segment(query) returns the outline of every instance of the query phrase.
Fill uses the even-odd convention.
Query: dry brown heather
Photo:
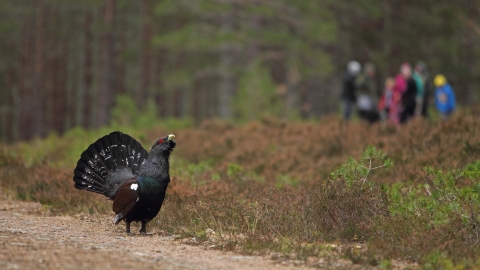
[[[385,152],[396,164],[391,173],[377,175],[374,179],[379,182],[402,182],[417,179],[426,165],[441,169],[457,168],[478,159],[480,155],[480,122],[477,117],[461,115],[448,122],[434,122],[418,119],[405,126],[376,125],[370,126],[363,123],[352,123],[345,125],[335,118],[327,118],[317,123],[293,123],[268,119],[260,123],[254,122],[241,127],[213,121],[204,123],[197,129],[177,131],[179,147],[175,151],[174,156],[192,162],[199,162],[213,159],[218,172],[226,171],[227,164],[238,164],[248,171],[252,171],[262,176],[268,181],[275,181],[279,175],[286,174],[305,183],[315,183],[327,177],[329,172],[350,157],[358,158],[367,145],[373,145]],[[153,130],[149,134],[152,138],[161,131]]]
[[[358,158],[368,144],[383,150],[396,164],[391,171],[374,171],[369,178],[378,183],[408,182],[425,183],[422,173],[423,166],[447,169],[460,167],[480,157],[480,123],[477,117],[469,115],[458,115],[447,122],[434,122],[418,119],[405,126],[397,127],[382,124],[370,126],[363,123],[342,124],[337,118],[326,118],[317,123],[292,123],[270,118],[240,126],[214,121],[206,122],[197,128],[175,131],[177,146],[172,157],[172,180],[165,203],[158,217],[149,224],[149,230],[184,237],[195,237],[194,243],[208,242],[218,248],[245,252],[275,250],[294,258],[305,259],[309,256],[324,256],[331,250],[325,243],[341,243],[345,245],[366,243],[369,249],[342,248],[342,253],[355,262],[377,264],[383,258],[396,258],[420,261],[438,250],[458,262],[465,258],[476,261],[478,250],[474,242],[464,240],[471,236],[471,231],[458,229],[455,222],[431,230],[414,227],[418,220],[399,220],[389,216],[387,199],[379,186],[372,189],[345,189],[342,182],[325,181],[331,171],[351,156]],[[27,169],[20,160],[13,159],[4,153],[0,157],[0,182],[3,192],[14,198],[39,201],[53,213],[110,213],[111,203],[99,195],[75,190],[71,181],[73,169],[54,169],[42,164]],[[160,134],[168,134],[166,130],[154,129],[146,133],[146,141],[152,141]],[[216,234],[207,233],[211,228]]]

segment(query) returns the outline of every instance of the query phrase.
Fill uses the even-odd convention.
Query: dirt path
[[[36,203],[4,200],[0,198],[0,269],[152,269],[294,269],[308,269],[305,265],[294,266],[291,262],[287,264],[264,257],[246,256],[215,250],[209,250],[205,247],[188,245],[169,237],[163,237],[158,235],[146,236],[126,236],[123,232],[123,226],[112,226],[111,218],[105,217],[86,218],[79,216],[46,216],[40,204]]]
[[[352,265],[351,261],[335,256],[335,258],[312,258],[306,262],[286,260],[272,256],[243,256],[230,252],[208,249],[208,246],[196,246],[188,244],[182,241],[156,234],[149,236],[128,236],[123,233],[124,226],[113,226],[110,216],[98,216],[92,217],[87,215],[69,216],[49,216],[39,203],[6,200],[0,195],[0,269],[152,269],[226,269],[230,270],[243,269],[312,269],[316,268],[337,269],[365,269],[360,265]],[[392,269],[415,268],[419,265],[402,262],[392,261]],[[131,230],[138,230],[135,226]]]

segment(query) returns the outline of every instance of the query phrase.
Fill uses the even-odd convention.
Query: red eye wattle
[[[158,144],[160,144],[164,142],[163,138],[162,140],[161,138],[158,142]]]

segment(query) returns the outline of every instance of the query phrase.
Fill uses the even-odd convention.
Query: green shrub
[[[237,119],[244,122],[254,120],[258,120],[264,116],[274,116],[279,117],[282,108],[281,106],[280,99],[275,91],[275,86],[271,79],[268,69],[259,61],[256,61],[246,72],[239,82],[239,90],[236,96],[233,100],[233,105]]]
[[[466,165],[463,169],[454,169],[444,173],[440,170],[436,170],[430,167],[425,168],[425,179],[432,184],[427,184],[414,186],[400,183],[394,185],[388,190],[390,202],[389,210],[393,215],[408,219],[420,217],[425,223],[425,228],[434,228],[449,223],[452,219],[459,218],[464,221],[465,226],[477,228],[480,221],[480,161]]]
[[[345,163],[331,173],[329,178],[320,186],[319,203],[318,201],[319,213],[319,219],[325,221],[322,227],[328,235],[336,236],[331,239],[336,240],[347,239],[353,241],[363,241],[368,239],[373,235],[377,223],[387,215],[387,201],[384,195],[383,189],[368,178],[372,172],[381,168],[389,169],[393,166],[393,162],[381,151],[372,146],[368,146],[358,161],[353,158],[349,158]]]

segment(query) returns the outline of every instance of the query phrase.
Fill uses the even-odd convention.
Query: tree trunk
[[[31,109],[33,113],[30,124],[32,125],[33,136],[41,137],[45,135],[47,130],[44,127],[44,93],[45,89],[44,78],[45,53],[46,33],[46,25],[45,21],[46,13],[45,4],[43,0],[38,0],[37,5],[35,25],[36,25],[35,47],[34,62],[34,82],[32,90],[32,105]]]
[[[218,113],[221,119],[227,119],[232,117],[231,104],[231,100],[235,87],[233,81],[232,69],[233,63],[233,59],[231,45],[223,43],[220,48],[220,81],[218,87],[218,104],[219,108]],[[227,36],[232,31],[233,25],[232,18],[231,14],[225,14],[222,27],[220,31]],[[232,0],[227,0],[224,2],[230,3]]]
[[[113,98],[114,91],[113,87],[114,83],[114,47],[115,43],[113,30],[114,26],[115,8],[115,0],[105,0],[104,14],[104,25],[105,31],[101,39],[101,56],[102,64],[100,82],[99,88],[96,119],[96,127],[102,126],[108,123],[110,111],[113,105]]]
[[[467,71],[472,72],[475,68],[475,46],[474,36],[475,38],[474,25],[475,21],[478,17],[478,8],[475,3],[479,1],[467,0],[467,5],[466,18],[468,22],[466,25],[465,37],[466,57],[465,61]],[[474,77],[470,73],[465,77],[466,90],[464,102],[468,105],[473,105],[474,99],[475,88],[474,81]]]
[[[92,71],[92,33],[91,26],[93,18],[91,10],[87,10],[85,14],[83,26],[84,31],[83,38],[83,49],[82,60],[83,82],[77,90],[77,101],[76,124],[77,126],[90,127],[90,113],[89,104],[92,99],[91,95],[92,79],[93,78]]]
[[[12,140],[10,141],[16,141],[20,139],[20,126],[21,108],[20,103],[21,101],[20,96],[17,85],[15,85],[12,89],[13,110],[12,125],[12,133],[11,131],[12,137],[11,135]]]
[[[152,36],[151,14],[150,1],[148,0],[142,0],[140,3],[140,10],[141,32],[140,56],[139,59],[139,72],[138,87],[136,97],[137,104],[141,109],[145,105],[149,95],[150,80],[151,70],[151,48],[150,44]]]

